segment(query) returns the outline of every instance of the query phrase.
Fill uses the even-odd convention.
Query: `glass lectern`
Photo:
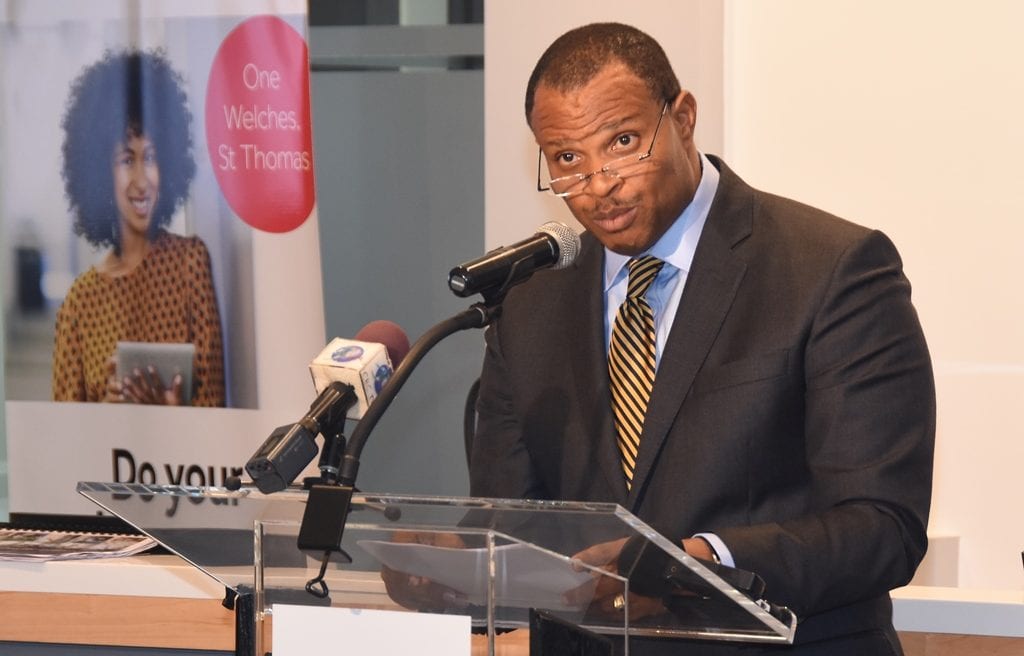
[[[133,525],[228,588],[252,600],[253,648],[257,654],[271,651],[262,627],[276,604],[316,605],[469,615],[475,630],[486,632],[491,646],[496,631],[527,626],[531,609],[541,610],[582,629],[623,638],[627,655],[630,637],[653,636],[786,644],[792,641],[797,621],[790,611],[761,599],[762,590],[692,557],[618,505],[358,494],[353,497],[339,552],[322,568],[323,553],[306,553],[296,545],[308,493],[295,488],[267,496],[256,490],[84,482],[77,487],[82,495]],[[617,567],[585,563],[573,556],[596,545],[622,545],[641,557]],[[396,582],[410,577],[432,581],[433,596],[411,600]]]

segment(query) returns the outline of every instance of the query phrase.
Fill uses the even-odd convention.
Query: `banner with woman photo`
[[[4,377],[9,504],[12,512],[92,513],[95,509],[74,493],[77,480],[213,485],[236,473],[274,427],[297,419],[314,396],[307,365],[325,342],[314,186],[306,10],[304,1],[114,0],[0,0],[0,226],[3,273]]]

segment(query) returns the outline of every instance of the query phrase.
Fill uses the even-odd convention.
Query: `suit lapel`
[[[753,192],[719,160],[712,159],[721,172],[719,186],[700,239],[666,346],[661,358],[641,437],[639,454],[627,507],[634,507],[640,498],[658,454],[699,370],[712,346],[732,303],[746,269],[746,264],[733,253],[733,247],[750,234],[753,209]]]

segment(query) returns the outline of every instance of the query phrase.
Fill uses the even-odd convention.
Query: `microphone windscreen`
[[[559,222],[552,221],[544,224],[538,228],[538,232],[544,233],[552,237],[558,244],[558,258],[552,268],[557,270],[567,267],[573,263],[577,256],[581,247],[581,241],[579,236],[574,230]]]
[[[397,368],[401,363],[410,350],[410,343],[408,337],[401,327],[393,322],[385,320],[376,320],[367,324],[356,333],[355,340],[367,342],[374,342],[382,344],[386,347],[388,355],[393,367]]]

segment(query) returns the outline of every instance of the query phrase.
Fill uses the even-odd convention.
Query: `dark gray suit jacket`
[[[925,552],[934,438],[934,388],[929,355],[896,249],[885,236],[798,203],[752,189],[719,160],[712,158],[721,178],[660,364],[642,435],[633,487],[628,493],[620,467],[611,413],[603,327],[602,247],[590,234],[583,234],[583,249],[572,268],[538,274],[508,294],[501,318],[489,329],[478,405],[479,421],[471,459],[471,493],[475,496],[617,502],[675,541],[699,532],[717,532],[734,555],[736,566],[759,573],[767,583],[766,598],[794,609],[800,619],[798,643],[892,627],[888,590],[908,582]]]

